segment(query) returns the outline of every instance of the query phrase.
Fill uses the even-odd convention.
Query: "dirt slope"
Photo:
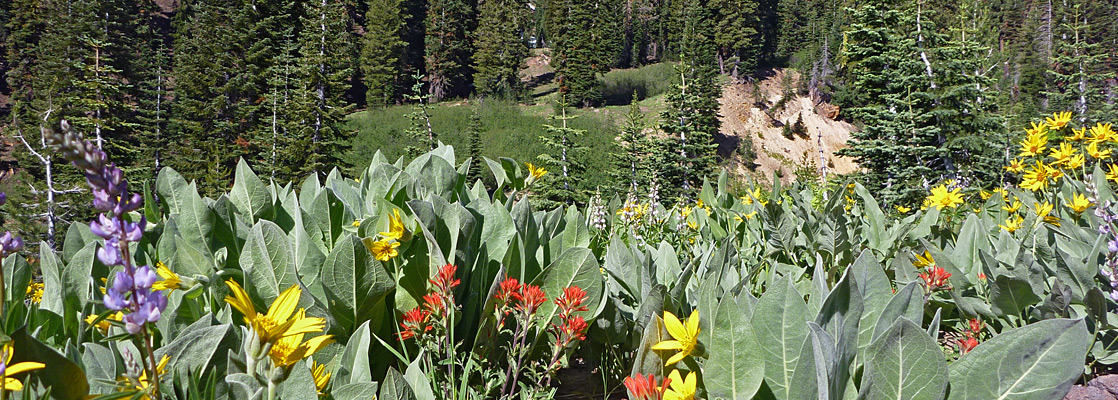
[[[817,106],[810,97],[793,94],[780,105],[781,98],[784,97],[784,79],[796,79],[795,73],[777,70],[770,76],[756,83],[756,88],[751,84],[733,84],[726,86],[720,99],[722,119],[720,153],[724,155],[733,152],[734,167],[737,173],[771,181],[774,170],[781,169],[783,174],[781,181],[787,183],[795,178],[794,173],[798,166],[809,165],[819,170],[821,145],[827,174],[844,174],[856,170],[857,166],[851,158],[835,156],[834,152],[844,147],[855,127],[848,123],[831,119],[820,113],[824,110],[834,110],[833,106],[824,103]],[[751,171],[744,165],[737,149],[744,140],[751,140],[756,154],[756,167]],[[806,137],[794,135],[789,140],[782,135],[784,125],[792,126],[801,114],[807,132]],[[794,80],[789,87],[795,87]],[[805,151],[808,159],[805,164]]]

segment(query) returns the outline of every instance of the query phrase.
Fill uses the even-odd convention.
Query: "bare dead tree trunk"
[[[930,81],[930,88],[935,89],[936,85],[933,79],[933,73],[932,66],[927,56],[923,46],[922,23],[922,9],[923,1],[918,2],[918,9],[916,21],[917,21],[917,43],[920,50],[920,57],[925,65],[926,73]]]

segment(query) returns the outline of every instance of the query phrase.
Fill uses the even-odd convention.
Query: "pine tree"
[[[475,35],[474,72],[473,81],[480,96],[489,96],[509,98],[519,98],[523,90],[523,85],[520,80],[519,71],[528,52],[522,34],[528,22],[528,6],[524,0],[486,0],[479,5],[478,28]]]
[[[715,20],[714,41],[718,48],[717,57],[720,72],[737,78],[740,68],[750,73],[756,68],[761,45],[760,19],[758,13],[758,0],[712,0],[709,8],[716,12]],[[727,72],[726,62],[731,64],[732,68]]]
[[[613,63],[620,42],[614,40],[616,29],[608,19],[618,11],[612,7],[615,3],[583,0],[560,0],[552,2],[548,17],[548,28],[553,46],[552,64],[557,70],[556,75],[562,92],[571,104],[587,107],[600,104],[603,99],[603,86],[597,75],[608,72]]]
[[[407,42],[403,41],[404,19],[401,0],[370,0],[366,17],[365,33],[362,37],[361,60],[360,65],[367,89],[366,102],[371,108],[391,104],[401,96],[401,84],[403,55]]]
[[[1103,105],[1106,101],[1105,87],[1110,86],[1107,82],[1115,77],[1114,71],[1106,65],[1107,52],[1097,43],[1090,42],[1088,34],[1092,28],[1089,18],[1102,18],[1083,12],[1084,4],[1077,2],[1069,3],[1067,9],[1061,10],[1064,15],[1058,29],[1052,62],[1048,72],[1052,84],[1051,89],[1043,92],[1047,97],[1049,111],[1074,111],[1081,121],[1094,120],[1092,121],[1107,120],[1115,116],[1101,113]]]
[[[551,119],[560,121],[560,125],[544,124],[546,135],[539,137],[542,144],[549,150],[538,157],[543,166],[556,173],[555,178],[544,180],[541,195],[545,198],[544,207],[562,204],[570,205],[584,203],[587,198],[587,191],[582,185],[585,166],[583,158],[586,148],[580,144],[579,140],[587,131],[568,127],[568,121],[576,117],[567,114],[569,105],[563,97],[556,105],[557,115],[550,116]]]
[[[406,132],[413,140],[413,144],[407,148],[411,156],[416,157],[436,148],[438,141],[438,136],[433,129],[431,122],[429,110],[433,95],[429,93],[423,94],[423,86],[424,76],[417,73],[411,77],[415,82],[412,87],[410,94],[405,95],[406,99],[415,103],[413,107],[414,111],[406,116],[413,121],[412,126],[408,128]]]
[[[425,62],[428,93],[432,95],[432,100],[437,102],[447,97],[466,94],[471,83],[469,78],[473,75],[469,71],[474,48],[468,36],[473,29],[473,9],[467,0],[430,0],[427,5],[425,25],[426,29],[425,44]]]

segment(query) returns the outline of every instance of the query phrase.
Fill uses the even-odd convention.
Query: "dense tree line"
[[[678,63],[676,85],[665,98],[667,109],[655,122],[631,115],[617,149],[617,192],[626,193],[655,182],[667,199],[689,196],[721,162],[715,153],[721,80],[749,82],[770,67],[794,67],[805,77],[801,91],[841,106],[840,116],[862,126],[847,152],[865,167],[864,180],[893,204],[910,204],[931,181],[948,178],[976,186],[997,185],[1010,155],[1004,151],[1016,127],[1040,114],[1070,109],[1083,121],[1114,120],[1118,38],[1118,0],[943,0],[280,0],[263,2],[240,0],[13,0],[0,3],[0,120],[6,140],[12,196],[29,211],[29,225],[44,218],[61,224],[86,212],[67,199],[80,191],[81,176],[52,156],[39,137],[39,128],[66,118],[95,141],[138,182],[149,181],[163,166],[172,166],[211,194],[229,187],[236,162],[245,158],[280,183],[341,167],[352,136],[343,119],[355,108],[428,103],[468,97],[532,102],[520,72],[531,48],[546,48],[565,107],[591,107],[604,104],[602,75],[610,70],[667,61]],[[578,134],[563,126],[562,118],[540,132],[560,151],[570,145],[572,157],[544,157],[543,165],[568,169],[550,199],[562,202],[582,202],[594,189],[578,184]],[[437,133],[417,124],[415,148],[429,148]]]

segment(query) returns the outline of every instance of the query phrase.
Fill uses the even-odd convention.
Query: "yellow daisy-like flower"
[[[26,297],[34,304],[38,304],[41,302],[44,292],[44,283],[33,282],[26,288]]]
[[[669,375],[669,388],[663,394],[663,400],[694,400],[697,388],[697,377],[694,371],[688,372],[687,378],[683,378],[678,370],[673,370]]]
[[[665,362],[665,366],[669,366],[680,361],[690,354],[694,349],[697,343],[699,331],[699,315],[698,310],[694,310],[684,324],[671,312],[665,311],[663,320],[670,335],[674,340],[668,340],[660,342],[652,347],[653,350],[665,350],[669,351],[674,350],[679,351]]]
[[[326,346],[334,342],[331,335],[322,335],[314,337],[304,342],[303,340],[304,334],[297,334],[279,339],[270,349],[268,354],[274,366],[282,368],[288,367],[303,359],[312,355]],[[305,317],[305,310],[300,310],[298,314],[301,317]]]
[[[923,268],[935,265],[935,261],[930,253],[926,250],[923,255],[919,254],[914,254],[915,260],[912,262],[915,267],[919,268]]]
[[[279,339],[291,336],[322,331],[325,326],[324,318],[306,317],[303,308],[296,314],[296,309],[302,291],[297,285],[293,285],[282,293],[273,301],[266,314],[257,313],[245,290],[236,282],[229,279],[226,283],[232,292],[232,296],[226,296],[224,300],[244,315],[244,322],[252,328],[262,342],[275,344]]]
[[[756,216],[757,212],[758,211],[753,211],[753,212],[739,216],[734,216],[735,220],[739,222],[743,222],[743,216],[745,220],[752,219]]]
[[[1114,164],[1109,164],[1109,170],[1106,174],[1106,179],[1112,181],[1116,184],[1118,184],[1118,167]]]
[[[153,290],[168,290],[183,289],[181,278],[177,274],[172,271],[162,262],[156,262],[156,272],[162,278],[151,286]]]
[[[1080,214],[1088,208],[1095,204],[1091,202],[1082,194],[1076,193],[1072,199],[1067,199],[1067,206],[1072,209],[1075,213]]]
[[[753,203],[753,199],[750,195],[746,195],[739,198],[742,204],[745,205],[749,205]]]
[[[355,219],[351,224],[351,226],[355,227],[359,227],[361,223],[361,220],[359,219]]]
[[[312,361],[312,376],[319,396],[325,396],[327,387],[330,381],[331,374],[326,370],[326,366],[322,364],[318,364],[316,361]]]
[[[1032,129],[1027,129],[1027,133],[1026,137],[1021,143],[1022,150],[1018,155],[1022,157],[1031,157],[1043,154],[1046,149],[1048,139],[1046,131],[1047,125],[1038,125],[1034,123]]]
[[[1039,219],[1046,223],[1059,227],[1061,221],[1058,217],[1049,215],[1054,207],[1051,203],[1046,201],[1043,203],[1034,203],[1036,212]]]
[[[45,364],[37,362],[23,362],[12,364],[13,350],[9,342],[0,347],[0,359],[4,360],[5,370],[0,375],[0,387],[7,391],[21,391],[23,388],[21,381],[10,377],[25,372],[44,368]]]
[[[1109,141],[1114,141],[1118,140],[1118,137],[1115,136],[1115,133],[1112,129],[1112,124],[1106,124],[1098,123],[1090,129],[1091,138],[1088,140],[1092,143],[1103,143]]]
[[[1024,219],[1019,215],[1015,215],[1015,217],[1010,217],[1006,219],[1004,225],[997,225],[1008,233],[1013,233],[1022,227]]]
[[[963,203],[963,199],[958,188],[948,192],[946,185],[941,185],[931,189],[931,194],[927,197],[930,205],[941,209],[950,208],[954,208]]]
[[[1087,128],[1083,127],[1078,129],[1072,129],[1072,135],[1067,137],[1066,140],[1073,141],[1081,141],[1086,138],[1086,134]]]
[[[698,229],[697,223],[696,223],[693,221],[687,221],[687,226],[690,230],[694,230],[697,231]]]
[[[389,216],[389,228],[387,232],[381,232],[378,234],[385,238],[400,241],[405,241],[410,239],[410,232],[405,227],[402,217],[400,216],[399,209],[393,209],[393,214]]]
[[[99,317],[96,314],[87,316],[84,320],[87,324],[97,328],[102,334],[107,334],[111,324],[109,320],[112,319],[120,322],[123,318],[123,313],[118,311],[113,315],[107,317],[94,325],[94,321]]]
[[[393,258],[397,257],[399,254],[397,249],[400,245],[400,242],[385,240],[379,240],[373,241],[367,238],[364,243],[369,251],[373,254],[376,259],[382,262],[386,262]]]
[[[1065,164],[1066,167],[1072,170],[1078,169],[1083,166],[1085,162],[1085,158],[1083,154],[1076,154],[1071,156]]]
[[[1015,197],[1013,203],[1008,203],[1002,207],[1002,209],[1009,212],[1010,213],[1016,213],[1021,206],[1023,204]]]
[[[1054,182],[1057,178],[1059,171],[1048,166],[1039,161],[1037,161],[1034,167],[1024,175],[1020,186],[1033,192],[1047,188],[1050,177]]]
[[[1046,118],[1046,122],[1052,130],[1060,130],[1066,126],[1070,121],[1073,114],[1069,111],[1054,113],[1052,117]]]
[[[757,187],[749,193],[758,203],[759,203],[763,206],[766,206],[768,202],[762,199],[761,187]],[[848,190],[852,190],[852,186],[848,186]]]
[[[983,201],[988,200],[992,195],[992,193],[984,190],[983,190],[979,192],[979,195]]]
[[[1087,154],[1096,159],[1109,159],[1112,154],[1112,150],[1108,149],[1099,150],[1098,145],[1099,147],[1099,142],[1090,142],[1086,147]]]
[[[548,172],[547,170],[542,167],[538,167],[533,164],[529,162],[525,164],[529,170],[529,176],[533,182],[534,181],[538,180]]]
[[[1015,173],[1019,173],[1023,171],[1026,167],[1022,160],[1018,158],[1013,158],[1008,166],[1004,167],[1007,171]]]
[[[896,207],[895,205],[896,212],[897,211],[901,214],[906,214],[912,210],[910,208],[898,205]]]
[[[1049,155],[1056,160],[1051,164],[1057,165],[1066,164],[1071,157],[1077,152],[1069,143],[1063,142],[1058,147],[1051,149]]]

